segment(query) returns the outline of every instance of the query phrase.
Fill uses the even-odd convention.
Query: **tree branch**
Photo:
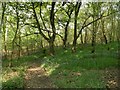
[[[38,29],[40,34],[44,37],[44,40],[45,38],[48,42],[49,40],[50,39],[46,37],[41,30],[40,26],[36,13],[33,1],[32,4],[33,9],[32,7],[34,15],[34,16],[36,20]]]
[[[79,37],[82,32],[82,30],[86,27],[99,20],[103,18],[104,17],[104,18],[108,16],[117,12],[119,11],[117,11],[112,13],[111,13],[105,16],[102,15],[104,14],[104,13],[98,18],[95,20],[85,25],[83,25],[78,34],[77,39]],[[85,22],[86,24],[86,19]]]

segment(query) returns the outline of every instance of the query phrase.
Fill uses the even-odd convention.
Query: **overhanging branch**
[[[103,16],[103,13],[101,16],[95,20],[85,25],[83,23],[83,25],[78,34],[77,39],[79,37],[82,32],[82,30],[86,27],[99,20],[108,16],[117,12],[119,11],[117,11],[112,13],[111,13],[105,16]],[[86,18],[85,22],[86,24],[86,20],[87,20]]]

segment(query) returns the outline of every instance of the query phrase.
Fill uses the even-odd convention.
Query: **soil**
[[[25,79],[24,78],[25,82],[24,80],[25,88],[54,88],[55,86],[48,75],[47,75],[45,70],[43,69],[45,68],[42,68],[38,65],[34,63],[26,70]]]

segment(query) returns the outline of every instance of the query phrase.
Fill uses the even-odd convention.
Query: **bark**
[[[68,33],[68,29],[70,18],[67,22],[65,29],[64,39],[63,42],[64,48],[66,48],[67,39]]]
[[[49,42],[50,50],[50,54],[53,55],[54,55],[55,51],[54,50],[54,41],[56,36],[56,32],[54,20],[55,13],[54,12],[55,2],[52,2],[52,5],[50,15],[50,22],[52,29],[53,34],[52,35],[50,38]]]
[[[111,15],[110,19],[111,23],[111,29],[109,33],[109,43],[111,43],[114,39],[113,33],[115,29],[114,22],[114,15]],[[111,12],[113,12],[113,6],[111,4],[110,7]]]
[[[106,45],[108,43],[107,38],[105,34],[104,23],[104,22],[101,18],[102,27],[102,31],[105,43]]]
[[[4,59],[7,59],[7,32],[5,22],[6,24],[6,20],[4,20],[3,27],[3,33],[4,31],[3,36],[4,48]],[[6,17],[5,16],[5,18],[6,18]]]
[[[92,49],[91,53],[95,53],[96,40],[96,34],[97,26],[97,22],[93,22],[93,27],[92,34]],[[98,14],[96,10],[96,6],[97,5],[93,4],[93,21],[95,20],[97,16],[96,15]]]
[[[2,10],[3,8],[2,12],[2,16],[0,29],[0,34],[2,32],[1,28],[2,30],[2,25],[3,27],[3,33],[4,31],[3,35],[4,45],[4,57],[6,60],[7,56],[7,50],[6,37],[6,32],[5,28],[6,30],[5,21],[5,15],[6,3],[4,3],[6,2],[2,3]]]
[[[54,49],[54,41],[50,41],[49,44],[49,50],[50,50],[49,54],[52,56],[53,56],[55,52]]]
[[[72,10],[70,7],[66,13],[67,14],[69,18],[66,24],[65,29],[65,30],[64,34],[65,32],[63,42],[63,44],[65,50],[67,42],[68,32],[68,27],[71,19],[71,15],[73,11],[73,7]]]
[[[17,1],[16,10],[17,21],[17,25],[18,35],[18,41],[19,39],[18,44],[19,42],[18,49],[18,60],[20,58],[21,54],[21,33],[19,27],[19,22],[20,20],[18,10],[18,3]]]
[[[92,51],[90,52],[94,53],[95,51],[95,40],[96,36],[95,27],[95,23],[93,23],[93,27],[92,36]],[[94,18],[93,17],[93,19],[94,19]]]
[[[119,11],[117,16],[119,17],[117,22],[118,22],[117,30],[118,32],[117,36],[118,46],[118,62],[120,65],[120,2],[117,3],[118,11]],[[120,85],[120,80],[119,83]]]
[[[4,22],[4,17],[5,13],[4,15],[5,11],[6,3],[4,1],[2,4],[3,11],[2,9],[2,16],[1,20],[0,33],[2,32],[1,28],[2,30],[2,26]]]
[[[80,7],[82,3],[80,2],[81,3],[77,2],[75,6],[75,13],[74,26],[74,35],[73,46],[72,51],[75,52],[76,50],[77,38],[77,19]]]
[[[26,51],[28,52],[26,52],[28,56],[29,54],[29,48],[27,44]]]
[[[41,38],[40,43],[41,48],[45,47],[43,46],[43,42]]]
[[[85,31],[84,43],[86,44],[87,42],[87,28]]]
[[[84,43],[83,40],[83,35],[81,33],[81,37],[80,37],[82,45]]]

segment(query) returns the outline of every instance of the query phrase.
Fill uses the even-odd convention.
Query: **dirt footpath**
[[[51,80],[49,76],[47,76],[46,71],[38,65],[34,64],[32,64],[26,71],[24,85],[25,83],[25,88],[52,88],[56,87],[54,86],[52,81]]]

